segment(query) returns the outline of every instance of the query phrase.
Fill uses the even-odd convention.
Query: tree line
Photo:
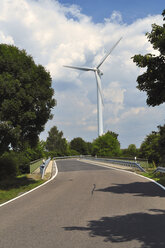
[[[127,149],[121,149],[117,134],[111,131],[96,139],[92,142],[86,142],[80,137],[75,138],[69,142],[63,137],[63,132],[58,130],[56,126],[52,127],[49,133],[46,141],[39,141],[39,135],[44,129],[45,125],[52,117],[51,111],[57,103],[54,97],[54,91],[52,87],[52,79],[49,72],[41,65],[36,65],[32,57],[27,54],[25,50],[20,50],[15,46],[4,44],[0,44],[0,179],[10,176],[15,176],[20,174],[29,172],[29,165],[30,161],[47,156],[59,156],[68,155],[89,154],[94,156],[123,157],[140,157],[145,158],[157,165],[161,164],[165,165],[165,125],[158,127],[158,132],[153,132],[146,137],[138,150],[134,144],[130,144]],[[158,55],[148,54],[144,55],[138,54],[132,58],[138,67],[142,68],[146,68],[146,72],[138,76],[137,81],[137,88],[141,91],[147,92],[147,104],[154,107],[165,102],[165,23],[161,26],[153,23],[151,32],[146,34],[149,41],[152,45],[154,49],[158,51]],[[165,21],[165,9],[162,14]]]
[[[87,142],[80,137],[73,138],[69,143],[63,136],[63,132],[58,130],[56,126],[55,126],[50,129],[47,139],[45,143],[45,148],[50,157],[54,157],[63,156],[84,155],[88,155],[100,157],[115,158],[125,158],[134,160],[136,156],[136,158],[146,159],[150,163],[152,163],[157,166],[160,165],[165,166],[165,156],[164,152],[165,144],[165,126],[159,126],[157,132],[153,132],[146,136],[139,149],[135,144],[130,144],[127,148],[123,149],[120,148],[120,143],[118,140],[118,136],[115,132],[109,131],[103,135],[97,138],[91,142]]]

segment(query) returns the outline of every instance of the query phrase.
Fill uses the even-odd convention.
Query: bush
[[[21,153],[16,153],[12,155],[15,157],[15,158],[17,162],[18,168],[18,170],[19,174],[23,174],[30,173],[30,161],[24,153],[23,152]]]
[[[25,155],[22,151],[22,153],[18,152],[11,151],[3,154],[0,158],[0,178],[3,179],[10,177],[14,177],[21,174],[29,173],[30,171],[30,165],[29,160]]]
[[[93,156],[97,155],[98,156],[109,157],[113,157],[120,156],[121,152],[120,148],[120,144],[117,138],[118,136],[119,135],[113,132],[109,131],[108,132],[94,140],[93,145],[93,149],[92,154]]]
[[[76,156],[81,154],[75,150],[71,149],[68,151],[68,156]]]
[[[0,179],[4,179],[9,178],[16,177],[16,176],[18,172],[18,166],[16,158],[14,157],[9,153],[4,153],[0,158]]]

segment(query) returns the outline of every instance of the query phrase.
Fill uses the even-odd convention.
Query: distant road
[[[39,189],[0,208],[0,248],[140,248],[165,248],[165,191],[155,184],[134,174],[128,173],[123,171],[105,168],[75,160],[62,160],[57,162],[59,172],[56,178],[52,181]]]

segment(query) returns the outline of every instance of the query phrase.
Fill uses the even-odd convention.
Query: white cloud
[[[10,45],[14,44],[13,38],[12,37],[7,35],[7,37],[1,30],[0,33],[0,43],[3,43],[12,44]]]
[[[136,89],[136,79],[140,71],[132,61],[131,58],[134,54],[153,52],[153,48],[147,40],[145,33],[151,30],[151,23],[163,24],[162,16],[149,16],[143,19],[137,20],[130,25],[122,23],[122,14],[118,12],[113,12],[112,16],[103,23],[95,24],[91,21],[91,18],[81,13],[81,9],[75,5],[62,5],[58,1],[48,0],[1,0],[0,17],[0,39],[2,43],[14,44],[22,49],[26,49],[27,53],[32,55],[35,61],[45,66],[50,72],[53,79],[53,86],[55,89],[55,96],[57,99],[57,107],[53,110],[54,118],[46,126],[46,132],[52,125],[57,125],[59,129],[63,130],[65,136],[71,138],[79,136],[87,140],[91,140],[97,136],[96,89],[95,78],[92,72],[85,73],[65,68],[62,65],[77,65],[96,66],[105,54],[122,35],[124,37],[103,65],[101,69],[103,70],[102,84],[105,98],[104,115],[105,131],[107,129],[118,132],[121,139],[121,144],[125,147],[129,145],[129,142],[139,144],[139,138],[131,131],[133,120],[136,120],[137,133],[141,133],[140,137],[144,137],[144,129],[150,133],[152,128],[164,120],[164,108],[158,108],[161,113],[157,119],[157,113],[152,109],[146,108],[145,100],[147,96]],[[47,134],[45,131],[40,137],[46,138]],[[142,127],[140,123],[143,118],[146,119]],[[129,138],[126,130],[130,130]],[[147,123],[152,120],[152,126]],[[148,115],[148,119],[144,117]]]
[[[124,92],[126,91],[125,89],[121,89],[119,83],[117,82],[112,82],[112,84],[111,82],[107,88],[106,86],[106,89],[104,91],[104,97],[107,103],[110,102],[112,102],[118,104],[123,104],[124,100]]]
[[[106,18],[104,19],[106,23],[118,23],[122,22],[122,16],[120,12],[118,11],[113,11],[112,16],[111,14],[110,18]]]

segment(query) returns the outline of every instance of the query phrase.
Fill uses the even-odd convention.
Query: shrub
[[[16,158],[11,155],[11,154],[6,152],[6,153],[3,154],[0,158],[0,179],[4,179],[13,177],[17,177],[16,176],[18,172],[18,166]]]
[[[23,152],[21,153],[16,153],[12,155],[15,157],[15,158],[17,162],[19,174],[23,174],[30,173],[30,161],[24,153]]]
[[[25,155],[23,152],[17,152],[11,151],[3,154],[0,158],[0,176],[1,180],[3,178],[14,177],[17,175],[28,173],[30,172],[30,165],[29,160]]]

